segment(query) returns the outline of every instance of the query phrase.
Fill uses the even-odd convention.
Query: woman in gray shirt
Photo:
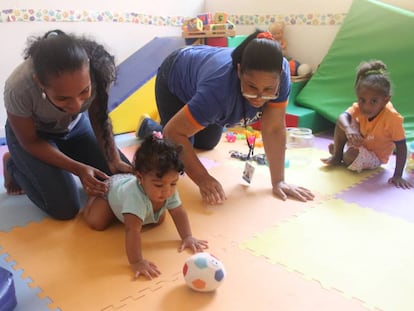
[[[103,181],[115,173],[132,171],[131,165],[115,146],[111,125],[107,111],[108,92],[110,85],[115,79],[115,66],[113,58],[102,45],[88,39],[65,33],[59,30],[53,30],[38,38],[33,38],[26,49],[24,62],[16,68],[5,83],[4,100],[7,113],[6,136],[9,152],[4,156],[5,178],[5,187],[9,194],[26,193],[31,201],[53,218],[65,220],[75,217],[81,207],[79,192],[73,175],[78,176],[86,192],[90,195],[103,195],[107,190],[106,185]]]

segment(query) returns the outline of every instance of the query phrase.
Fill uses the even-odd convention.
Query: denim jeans
[[[81,206],[79,190],[73,175],[69,172],[48,164],[34,157],[22,148],[8,122],[6,122],[6,138],[11,157],[7,163],[7,170],[33,203],[52,217],[58,219],[63,220],[70,219],[76,216]],[[59,149],[63,153],[74,160],[97,168],[109,175],[112,175],[107,164],[107,162],[98,143],[87,116],[83,114],[77,125],[68,133],[64,135],[49,134],[41,132],[37,132],[39,136],[55,148]],[[125,156],[121,152],[121,157],[125,162],[129,162]]]
[[[169,74],[172,69],[175,60],[180,50],[177,50],[171,54],[164,60],[159,69],[156,77],[155,88],[156,102],[161,121],[161,126],[164,126],[178,111],[184,107],[186,103],[182,102],[175,94],[171,93],[168,87],[168,82]],[[219,142],[221,138],[223,130],[221,126],[215,124],[211,124],[190,138],[190,140],[194,147],[203,150],[209,150],[214,148]],[[153,130],[158,130],[155,123],[148,122],[147,126],[149,127],[147,133]]]

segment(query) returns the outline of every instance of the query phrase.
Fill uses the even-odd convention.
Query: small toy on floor
[[[202,252],[193,255],[186,260],[183,269],[183,274],[186,284],[192,289],[196,291],[203,292],[208,292],[216,290],[223,282],[226,274],[224,266],[222,262],[218,258],[211,254],[206,252]]]

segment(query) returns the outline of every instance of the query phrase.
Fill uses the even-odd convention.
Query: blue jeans
[[[6,138],[11,157],[7,163],[7,170],[33,203],[52,217],[56,219],[65,220],[73,218],[76,216],[81,206],[79,190],[73,175],[69,172],[45,163],[34,157],[22,148],[8,122],[6,122]],[[63,135],[38,132],[38,135],[67,156],[75,160],[99,169],[109,175],[112,175],[107,164],[107,162],[98,143],[87,116],[83,114],[77,125],[68,133]],[[121,157],[125,162],[129,163],[126,157],[121,152]]]
[[[161,121],[161,126],[164,126],[186,103],[182,102],[175,94],[171,93],[168,87],[168,82],[169,74],[172,69],[175,60],[180,50],[177,50],[169,55],[163,62],[158,70],[156,78],[155,87],[156,102]],[[212,149],[220,142],[223,130],[223,127],[216,124],[211,124],[194,135],[190,140],[194,147],[203,150],[208,150]],[[142,127],[148,127],[148,130],[143,129],[144,134],[148,134],[152,132],[152,130],[159,130],[154,122],[149,122]]]

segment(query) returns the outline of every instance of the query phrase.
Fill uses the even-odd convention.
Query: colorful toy
[[[219,38],[225,38],[229,36],[235,36],[235,26],[228,18],[228,14],[220,12],[215,14],[214,18],[211,12],[199,14],[196,18],[193,18],[184,20],[182,27],[182,36],[185,38],[206,38],[210,39]],[[223,46],[221,45],[215,45],[219,43],[216,42],[214,46]],[[226,41],[224,46],[227,46],[227,39]]]
[[[298,61],[292,58],[290,60],[289,58],[290,75],[293,77],[306,77],[311,75],[312,73],[312,67],[308,64],[302,64]]]
[[[214,16],[214,24],[226,24],[228,21],[228,14],[223,12],[216,12]]]
[[[203,25],[208,25],[212,23],[212,14],[210,13],[201,13],[203,14],[198,14],[197,17],[198,18],[201,20]]]
[[[194,31],[202,31],[203,29],[203,24],[202,20],[196,17],[197,18],[194,18],[188,19],[184,21],[182,29],[189,32]]]
[[[292,76],[296,76],[298,75],[298,71],[297,71],[300,65],[300,63],[296,60],[294,59],[290,59],[289,61],[290,71],[290,75]]]
[[[183,274],[186,284],[191,288],[196,291],[203,292],[207,292],[216,290],[222,284],[226,274],[224,266],[222,262],[212,254],[205,252],[201,252],[193,255],[186,260],[183,269]]]
[[[227,141],[227,142],[231,142],[231,143],[236,141],[237,138],[235,134],[233,133],[235,132],[230,132],[226,133],[225,137]]]

